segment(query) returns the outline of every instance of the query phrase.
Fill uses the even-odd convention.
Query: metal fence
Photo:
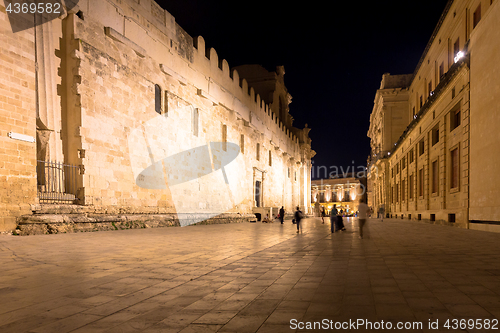
[[[65,164],[58,162],[42,161],[38,160],[37,163],[37,175],[38,195],[40,203],[76,203],[77,197],[77,178],[80,173],[80,167],[78,166]]]

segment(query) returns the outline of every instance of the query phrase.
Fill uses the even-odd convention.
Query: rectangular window
[[[257,143],[256,148],[256,160],[259,161],[260,161],[260,145],[261,144]]]
[[[420,108],[422,108],[423,104],[423,96],[420,96]]]
[[[289,179],[291,175],[291,170],[289,166],[288,168],[288,172],[287,170],[288,176]]]
[[[222,134],[222,147],[223,151],[227,151],[227,125],[223,124],[222,124],[221,128]]]
[[[399,192],[400,184],[396,184],[396,191],[395,195],[396,199],[396,203],[400,202],[399,201]]]
[[[243,134],[241,134],[240,137],[240,151],[243,155],[245,152],[245,138]]]
[[[439,67],[439,73],[440,81],[441,81],[444,74],[444,63],[443,61]]]
[[[433,146],[439,142],[439,122],[432,130],[432,134],[431,132],[432,138],[432,146]]]
[[[272,152],[273,151],[269,150],[269,166],[272,166]]]
[[[415,107],[413,107],[412,111],[412,115],[414,119],[416,116],[416,112]]]
[[[419,156],[423,155],[425,151],[424,139],[422,139],[419,143],[418,145],[419,149],[418,147],[419,152]]]
[[[460,47],[459,38],[457,38],[454,44],[454,50],[453,57],[456,57],[457,53],[460,51]]]
[[[410,175],[409,180],[409,184],[408,191],[410,201],[412,199],[413,199],[414,180],[414,175],[412,175],[414,174]]]
[[[406,157],[403,157],[401,163],[401,168],[403,171],[406,167]]]
[[[459,184],[459,150],[460,149],[456,148],[451,151],[450,158],[450,168],[451,166],[450,175],[450,189],[458,188]]]
[[[419,197],[423,197],[424,191],[424,182],[423,175],[424,177],[423,168],[418,171],[418,195]]]
[[[450,132],[460,126],[461,117],[460,106],[461,105],[457,105],[451,112],[450,110]]]
[[[198,130],[199,116],[199,112],[198,108],[192,108],[192,132],[194,136],[198,136]]]
[[[159,114],[163,113],[162,112],[161,105],[161,95],[162,91],[161,87],[157,84],[155,84],[155,111]]]
[[[429,81],[428,86],[428,92],[429,96],[432,96],[433,92],[432,87],[432,81]]]
[[[412,148],[409,152],[409,164],[413,163],[414,161],[414,149]]]
[[[481,5],[480,3],[473,14],[473,28],[475,28],[477,24],[478,24],[481,19]]]
[[[402,180],[401,187],[401,201],[404,202],[405,202],[406,198],[405,191],[406,187],[405,186],[406,184],[405,180]]]
[[[437,160],[432,162],[432,193],[438,193],[438,187],[439,175],[438,166],[438,162]]]

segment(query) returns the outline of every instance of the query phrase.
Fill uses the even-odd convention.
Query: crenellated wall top
[[[257,128],[264,126],[272,128],[272,132],[282,132],[292,144],[309,143],[308,130],[299,129],[284,123],[271,112],[270,107],[264,100],[235,69],[231,69],[227,60],[220,58],[215,49],[206,44],[205,40],[202,36],[192,37],[181,27],[177,23],[172,15],[161,7],[153,0],[79,0],[78,9],[88,13],[87,17],[97,20],[107,29],[118,36],[122,36],[133,44],[135,48],[143,51],[158,63],[162,72],[176,78],[183,84],[188,82],[196,87],[201,95],[238,113],[241,118]],[[278,67],[278,76],[282,78],[284,73],[284,68]]]

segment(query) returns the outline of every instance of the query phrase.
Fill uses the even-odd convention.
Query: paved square
[[[183,227],[37,236],[0,236],[0,332],[276,332],[313,331],[313,324],[345,325],[340,331],[355,331],[348,323],[359,319],[376,325],[383,322],[411,324],[421,322],[423,327],[411,331],[419,332],[460,331],[460,323],[468,325],[463,331],[472,332],[496,331],[480,329],[468,319],[490,320],[492,327],[500,316],[500,234],[490,233],[401,220],[367,220],[364,239],[358,239],[356,219],[346,219],[346,232],[330,234],[328,221],[323,225],[320,219],[310,218],[303,221],[303,230],[298,235],[292,222],[266,224],[250,223]],[[357,331],[381,331],[367,326],[360,326]],[[440,330],[428,328],[436,319],[441,326]],[[450,330],[441,327],[449,318]],[[454,321],[458,330],[452,330]]]

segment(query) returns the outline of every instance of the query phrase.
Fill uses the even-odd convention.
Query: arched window
[[[155,111],[159,114],[163,113],[162,112],[161,103],[161,91],[162,91],[161,87],[157,84],[155,84]]]

